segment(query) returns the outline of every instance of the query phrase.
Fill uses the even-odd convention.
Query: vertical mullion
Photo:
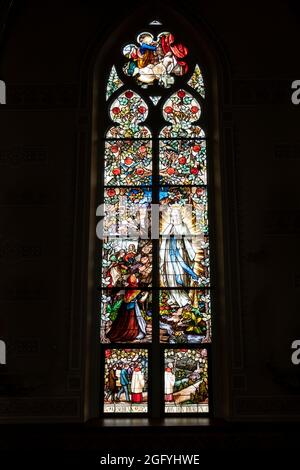
[[[152,239],[153,247],[153,273],[152,277],[154,290],[153,294],[153,308],[152,353],[152,369],[151,371],[153,380],[152,381],[152,418],[160,418],[161,414],[161,379],[160,356],[159,324],[159,242],[159,238]],[[159,140],[155,134],[153,139],[152,180],[153,184],[152,191],[152,202],[155,206],[157,208],[159,204]],[[155,209],[152,213],[156,218],[159,217],[158,211]],[[159,220],[151,220],[152,226],[159,223]]]

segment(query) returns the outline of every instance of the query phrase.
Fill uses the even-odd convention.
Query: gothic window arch
[[[208,174],[210,149],[210,131],[207,118],[210,104],[206,86],[205,69],[188,39],[159,21],[152,21],[137,33],[128,32],[128,40],[114,46],[118,48],[118,56],[107,66],[105,87],[98,90],[106,107],[103,111],[102,138],[99,147],[97,205],[103,218],[96,228],[99,241],[96,255],[97,311],[100,333],[100,414],[117,416],[142,415],[152,416],[205,415],[211,412],[211,361],[212,321],[210,267],[210,234],[209,225],[210,191]]]

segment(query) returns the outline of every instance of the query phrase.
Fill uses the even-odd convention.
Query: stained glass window
[[[161,97],[162,96],[149,96],[149,97],[155,106],[157,105]]]
[[[98,260],[100,270],[97,282],[99,287],[98,312],[100,319],[101,388],[103,392],[101,407],[104,413],[121,414],[148,413],[159,407],[165,414],[207,414],[209,410],[211,322],[209,227],[208,221],[209,197],[207,166],[207,136],[205,83],[199,58],[187,38],[181,38],[179,33],[167,31],[159,20],[152,20],[144,31],[129,36],[119,47],[119,61],[109,64],[104,99],[106,103],[106,128],[100,153],[99,177],[103,219],[101,223],[101,249]]]
[[[145,349],[105,349],[104,384],[104,413],[146,413],[148,409],[148,395],[147,391],[148,375],[148,351]]]
[[[165,413],[204,413],[208,412],[208,372],[207,349],[195,349],[181,348],[179,349],[165,349],[165,356],[164,389]]]
[[[202,73],[198,64],[195,67],[194,72],[189,81],[188,80],[188,85],[195,89],[202,97],[203,98],[205,98],[205,89],[204,82],[203,78]]]
[[[121,86],[122,88],[123,83],[119,77],[116,71],[115,66],[114,65],[111,69],[111,71],[108,80],[106,92],[106,99],[108,100],[112,95],[115,91],[117,91]]]
[[[158,84],[165,88],[171,87],[175,82],[175,77],[185,75],[188,70],[188,66],[185,60],[184,60],[188,53],[188,49],[184,44],[176,42],[173,34],[169,32],[160,32],[156,37],[150,32],[145,31],[137,35],[134,43],[127,44],[123,49],[123,54],[127,60],[123,68],[124,73],[128,76],[134,78],[139,85],[145,88],[158,82]]]

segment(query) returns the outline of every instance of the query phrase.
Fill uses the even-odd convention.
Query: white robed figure
[[[182,219],[180,208],[176,208],[171,211],[170,221],[167,225],[162,233],[162,240],[160,248],[160,270],[164,286],[172,288],[178,288],[177,290],[170,290],[168,293],[169,297],[168,304],[176,304],[180,307],[184,307],[192,302],[186,291],[179,288],[184,287],[188,288],[191,284],[191,280],[199,283],[199,278],[191,266],[195,261],[196,254],[191,242],[191,235],[187,226]]]
[[[140,368],[141,367],[135,367],[134,371],[132,375],[131,387],[131,391],[132,403],[141,403],[143,400],[143,389],[145,385],[145,382],[143,374]]]
[[[175,382],[175,375],[170,367],[165,368],[164,388],[165,398],[165,402],[173,402],[174,400],[173,393]]]

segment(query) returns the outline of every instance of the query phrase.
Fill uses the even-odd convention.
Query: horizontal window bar
[[[179,141],[205,141],[209,140],[207,138],[199,137],[162,137],[142,138],[138,138],[140,137],[134,138],[127,138],[124,137],[120,138],[101,138],[100,140],[105,142],[106,141]]]
[[[164,183],[162,184],[152,184],[151,186],[147,185],[139,185],[141,186],[133,185],[104,185],[104,189],[120,188],[137,189],[150,189],[148,190],[154,189],[177,188],[179,189],[184,188],[196,188],[200,187],[203,188],[207,188],[208,186],[209,185],[201,184],[182,185],[174,184],[168,184]]]

